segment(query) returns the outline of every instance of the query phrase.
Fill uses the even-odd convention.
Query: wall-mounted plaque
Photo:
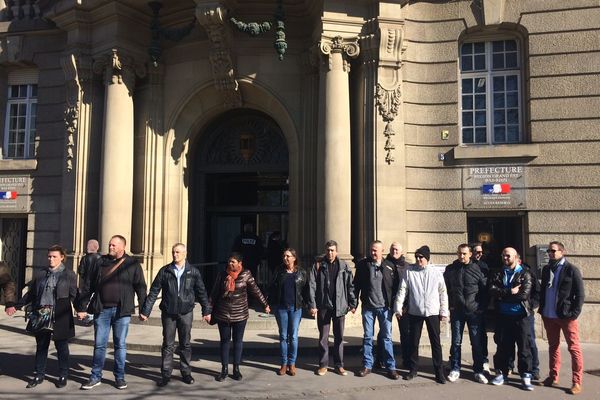
[[[29,194],[30,178],[27,176],[18,176],[0,176],[0,213],[12,213],[29,212]]]
[[[463,206],[466,209],[521,209],[526,208],[525,166],[521,165],[485,165],[481,166],[474,166],[463,168],[462,172]]]

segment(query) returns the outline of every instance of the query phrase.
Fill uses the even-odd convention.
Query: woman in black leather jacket
[[[43,308],[54,308],[54,314],[52,330],[45,329],[35,333],[36,342],[35,367],[33,379],[28,383],[27,388],[32,388],[42,383],[44,379],[50,341],[53,340],[56,347],[59,367],[59,377],[55,385],[59,388],[66,387],[69,369],[69,353],[68,340],[75,335],[72,304],[77,294],[77,275],[71,270],[66,268],[63,263],[66,255],[64,248],[56,244],[48,249],[48,267],[35,272],[32,281],[28,283],[29,290],[19,303],[19,307],[30,303],[33,311]]]
[[[298,264],[296,251],[291,248],[286,248],[283,253],[283,264],[278,271],[275,276],[269,292],[269,301],[273,308],[278,325],[279,331],[280,353],[281,367],[277,372],[278,376],[287,373],[292,376],[296,376],[296,369],[295,365],[297,356],[298,342],[298,330],[302,314],[303,301],[302,294],[307,282],[307,275],[304,270],[298,268]]]

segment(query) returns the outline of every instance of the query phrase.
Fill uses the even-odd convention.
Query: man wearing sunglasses
[[[550,370],[549,375],[543,382],[544,386],[556,386],[558,382],[558,376],[560,368],[560,332],[562,331],[567,342],[569,351],[571,355],[572,375],[572,386],[568,392],[575,395],[582,392],[583,358],[579,340],[579,331],[577,318],[581,312],[585,297],[582,276],[578,268],[569,262],[565,257],[565,246],[560,242],[554,241],[549,244],[548,252],[549,264],[543,267],[539,311],[542,316],[548,339],[550,360]]]

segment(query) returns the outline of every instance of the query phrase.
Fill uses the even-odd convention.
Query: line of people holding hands
[[[548,247],[549,263],[542,269],[541,282],[521,260],[516,250],[509,247],[502,251],[503,269],[491,274],[481,259],[481,246],[458,245],[456,260],[442,272],[430,266],[431,252],[427,245],[415,250],[415,265],[406,263],[399,242],[392,243],[389,254],[384,258],[382,241],[371,242],[369,257],[359,261],[353,274],[349,265],[337,255],[337,243],[331,239],[325,245],[325,252],[309,269],[300,268],[296,251],[290,247],[283,251],[281,267],[264,295],[250,271],[243,266],[243,257],[238,253],[230,254],[226,269],[219,273],[210,292],[206,290],[200,271],[188,263],[186,246],[179,242],[172,247],[172,262],[159,269],[148,292],[142,268],[136,259],[125,252],[126,240],[119,234],[110,239],[108,255],[95,255],[81,276],[79,287],[75,273],[64,266],[65,251],[60,245],[48,248],[48,267],[36,271],[25,296],[14,304],[18,308],[28,304],[33,311],[50,307],[53,311],[53,325],[34,332],[37,345],[33,377],[26,387],[31,388],[43,383],[50,340],[55,342],[60,367],[56,387],[66,387],[69,371],[69,339],[75,335],[73,306],[79,319],[84,320],[93,314],[94,342],[91,375],[80,388],[87,391],[101,384],[108,339],[112,328],[114,348],[114,386],[119,389],[127,388],[125,377],[126,340],[130,319],[135,312],[134,295],[139,303],[138,319],[147,320],[160,293],[162,297],[160,305],[163,339],[161,350],[161,377],[157,385],[163,387],[169,384],[174,366],[175,339],[178,335],[181,378],[187,385],[195,383],[191,371],[191,330],[195,303],[201,304],[203,320],[219,328],[222,370],[214,377],[218,381],[243,379],[241,371],[244,332],[249,315],[249,296],[254,297],[267,313],[273,313],[278,323],[280,352],[278,375],[296,375],[299,327],[304,306],[317,321],[319,358],[315,375],[324,376],[329,370],[329,331],[333,330],[333,372],[346,377],[343,352],[345,315],[357,312],[360,301],[363,330],[362,366],[354,375],[362,377],[381,367],[390,379],[399,379],[393,350],[392,327],[395,318],[398,322],[405,381],[416,377],[419,369],[419,346],[423,324],[427,328],[436,383],[456,382],[461,376],[461,347],[464,328],[468,328],[473,359],[474,381],[488,384],[486,314],[489,302],[494,303],[496,353],[494,357],[495,378],[489,377],[494,385],[504,384],[513,365],[516,344],[518,369],[523,390],[533,390],[532,379],[539,378],[537,355],[533,326],[537,295],[531,292],[539,291],[539,310],[547,333],[550,350],[549,375],[541,384],[556,387],[560,365],[560,331],[565,335],[572,358],[572,385],[568,393],[581,393],[583,365],[577,322],[584,300],[583,282],[579,270],[566,259],[564,244],[552,241]],[[448,319],[452,333],[448,374],[444,371],[440,334],[440,321]],[[229,374],[231,341],[233,345],[233,371]],[[375,347],[375,321],[379,328]]]

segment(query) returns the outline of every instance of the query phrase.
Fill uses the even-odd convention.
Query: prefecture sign
[[[475,166],[463,168],[462,172],[463,178],[463,207],[466,209],[521,209],[526,208],[525,177],[525,166],[521,165],[486,165],[482,166]]]
[[[29,188],[30,178],[26,176],[0,176],[0,213],[28,212],[29,208]]]

